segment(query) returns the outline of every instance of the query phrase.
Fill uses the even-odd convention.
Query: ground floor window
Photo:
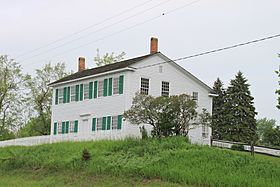
[[[203,138],[207,138],[209,135],[209,128],[207,126],[203,125],[202,128],[202,136]]]
[[[55,122],[54,125],[54,129],[53,133],[54,135],[59,134],[60,134],[77,133],[78,131],[78,120],[73,120],[75,121],[71,121]]]

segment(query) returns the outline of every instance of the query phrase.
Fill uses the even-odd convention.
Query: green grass
[[[184,138],[176,137],[171,138],[142,140],[129,139],[120,141],[78,142],[71,142],[37,146],[31,147],[9,147],[0,149],[0,182],[0,186],[25,186],[53,186],[54,183],[60,186],[143,186],[177,186],[181,185],[200,186],[276,186],[280,186],[280,159],[258,154],[253,157],[248,153],[194,145],[187,143]],[[81,160],[82,152],[84,148],[88,149],[92,158],[88,163]]]

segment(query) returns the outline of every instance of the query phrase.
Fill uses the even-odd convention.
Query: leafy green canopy
[[[22,104],[24,101],[24,97],[22,96],[24,77],[20,65],[12,59],[9,59],[7,55],[2,55],[0,58],[0,139],[8,139],[12,138],[11,131],[17,131],[18,127],[22,125],[24,121],[24,113],[25,109]]]
[[[137,93],[133,100],[132,106],[129,110],[124,112],[124,117],[133,124],[149,124],[153,126],[152,135],[158,137],[165,136],[178,135],[182,135],[187,136],[190,129],[196,128],[202,124],[209,125],[210,118],[210,114],[204,109],[202,113],[200,114],[196,111],[197,107],[196,101],[193,100],[189,95],[183,94],[177,96],[165,97],[156,97],[138,94]]]
[[[98,48],[97,50],[97,54],[95,58],[94,56],[94,62],[95,60],[96,64],[98,67],[114,63],[118,62],[122,60],[126,54],[125,52],[120,53],[119,55],[115,55],[113,51],[111,54],[107,53],[102,57],[100,57],[100,53]]]

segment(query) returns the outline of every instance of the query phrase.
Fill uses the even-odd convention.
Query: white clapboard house
[[[150,49],[150,54],[99,67],[88,69],[85,68],[85,58],[80,57],[78,61],[78,72],[65,77],[50,84],[53,89],[52,120],[51,129],[52,137],[63,136],[112,136],[117,133],[119,137],[136,136],[140,136],[139,126],[130,124],[122,119],[122,114],[131,107],[133,98],[137,92],[144,94],[155,96],[164,96],[175,95],[185,93],[192,95],[198,104],[198,111],[201,112],[203,107],[212,113],[212,98],[214,95],[212,89],[205,84],[189,72],[158,51],[158,38],[151,38]],[[209,144],[212,128],[201,126],[190,131],[189,136],[192,141],[198,143]]]

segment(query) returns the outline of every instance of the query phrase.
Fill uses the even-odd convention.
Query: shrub
[[[82,159],[83,161],[87,161],[91,160],[91,156],[88,150],[86,149],[84,149],[82,153]]]
[[[232,150],[243,151],[244,151],[244,145],[240,144],[233,144],[231,147]]]

